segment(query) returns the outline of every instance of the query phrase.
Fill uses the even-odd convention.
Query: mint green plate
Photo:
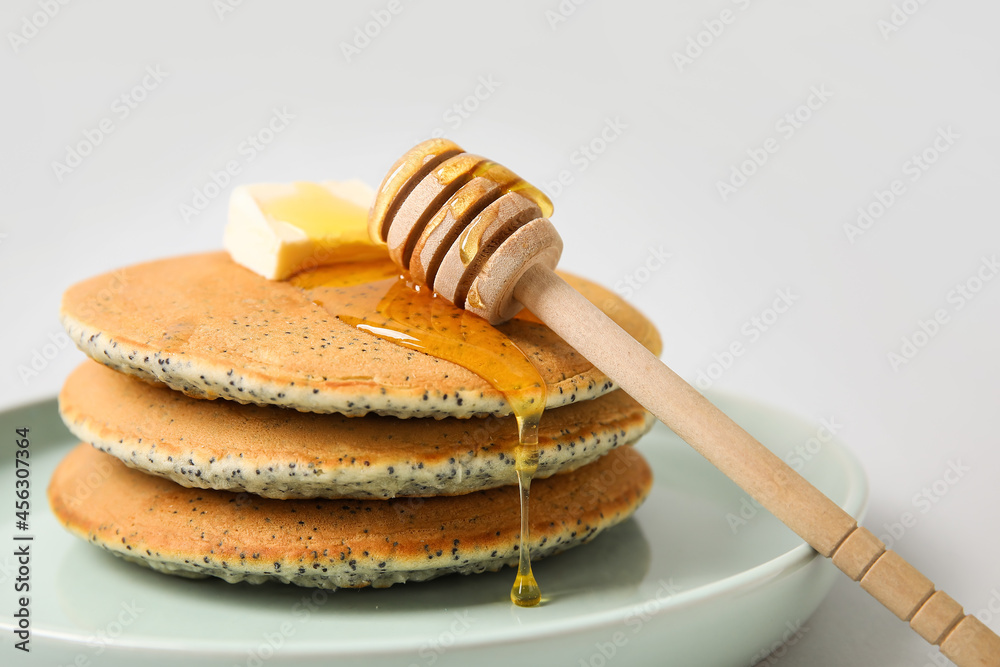
[[[546,597],[542,606],[531,609],[514,608],[507,600],[514,572],[459,576],[379,590],[322,591],[283,585],[232,585],[216,580],[188,580],[162,575],[123,561],[64,532],[50,512],[43,492],[53,468],[75,441],[58,419],[55,400],[0,413],[0,433],[7,443],[0,469],[4,487],[13,487],[15,428],[30,427],[32,488],[30,590],[31,654],[10,647],[15,597],[14,525],[12,489],[4,493],[9,502],[0,560],[0,628],[16,665],[227,665],[362,665],[369,667],[532,665],[586,666],[625,665],[748,665],[793,635],[822,601],[837,574],[835,569],[659,423],[638,446],[652,464],[656,478],[653,492],[635,517],[580,548],[538,563],[534,571]],[[857,459],[818,425],[742,398],[710,396],[728,414],[783,458],[798,448],[803,475],[859,520],[867,502],[867,481]]]

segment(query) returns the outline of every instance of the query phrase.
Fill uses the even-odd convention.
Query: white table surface
[[[991,281],[1000,252],[997,193],[1000,174],[999,4],[982,0],[919,3],[915,0],[644,2],[458,2],[273,3],[205,0],[150,4],[121,1],[70,2],[45,18],[38,0],[11,0],[0,9],[2,48],[0,271],[3,311],[0,407],[52,397],[82,353],[59,345],[58,303],[62,290],[78,279],[145,259],[220,247],[230,183],[196,215],[181,212],[230,160],[239,168],[235,182],[362,178],[375,186],[400,152],[439,129],[468,149],[498,160],[555,195],[555,221],[566,243],[561,267],[625,290],[629,277],[638,288],[629,297],[661,327],[667,363],[691,381],[712,370],[714,388],[753,396],[816,420],[828,419],[869,470],[872,492],[867,525],[880,535],[908,513],[913,519],[893,546],[947,592],[1000,631],[1000,453],[997,432],[1000,397],[1000,279]],[[935,665],[936,652],[844,577],[776,665]],[[754,155],[764,164],[724,197],[717,185]],[[257,152],[242,142],[265,129],[277,109],[285,117],[272,141]],[[363,49],[344,53],[374,12],[386,23]],[[860,207],[873,209],[895,197],[880,217],[848,234]],[[905,336],[921,345],[906,363],[891,363]],[[734,342],[743,350],[724,370],[718,361]],[[780,292],[792,303],[774,320],[770,308]],[[88,156],[67,163],[67,148],[81,143]]]

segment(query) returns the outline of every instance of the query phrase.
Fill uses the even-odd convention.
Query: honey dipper
[[[415,280],[457,305],[498,325],[525,307],[823,556],[831,558],[836,566],[960,667],[1000,665],[1000,638],[893,551],[722,412],[553,272],[562,250],[562,241],[547,217],[553,210],[546,196],[502,166],[466,152],[447,139],[432,139],[417,145],[396,162],[383,181],[369,216],[369,232],[374,240],[386,243],[391,258]]]

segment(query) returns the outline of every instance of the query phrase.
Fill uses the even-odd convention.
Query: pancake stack
[[[91,358],[69,376],[60,395],[61,417],[82,443],[68,454],[50,480],[49,499],[54,513],[70,532],[123,558],[169,574],[259,583],[270,580],[323,588],[384,586],[454,573],[493,571],[518,562],[519,498],[514,464],[519,434],[506,397],[471,370],[427,353],[409,350],[338,319],[293,283],[268,280],[234,263],[224,252],[153,261],[80,282],[65,293],[60,316],[71,339]],[[631,515],[652,486],[649,466],[630,446],[652,426],[650,415],[529,313],[498,327],[536,367],[549,390],[539,432],[539,469],[531,488],[531,555],[539,559],[581,544]],[[583,279],[566,279],[655,353],[660,339],[650,323],[617,296]]]

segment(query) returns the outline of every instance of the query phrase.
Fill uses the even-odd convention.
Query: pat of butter
[[[374,191],[360,180],[342,182],[329,181],[320,183],[300,182],[281,184],[264,183],[239,186],[232,191],[229,207],[229,218],[224,237],[224,244],[234,261],[269,279],[283,280],[302,270],[328,264],[369,260],[385,257],[385,249],[372,243],[368,235],[368,210],[374,197]]]

